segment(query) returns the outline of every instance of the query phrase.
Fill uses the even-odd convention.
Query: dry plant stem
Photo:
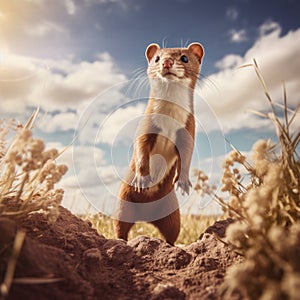
[[[290,135],[289,132],[289,125],[288,116],[287,103],[287,99],[286,86],[284,80],[283,83],[283,93],[284,105],[284,109],[285,121],[287,133],[288,137]]]
[[[269,102],[272,104],[273,102],[268,91],[267,86],[261,73],[256,60],[254,58],[253,62],[254,60],[254,67],[255,71],[264,90],[264,92]],[[273,105],[271,105],[272,111],[275,115],[275,113]]]
[[[15,237],[14,243],[13,246],[13,250],[10,259],[9,259],[3,283],[2,283],[0,288],[1,298],[2,298],[6,297],[9,293],[10,288],[13,281],[13,279],[17,262],[24,240],[26,235],[26,233],[22,231],[18,231]]]
[[[24,187],[29,178],[29,174],[27,173],[26,172],[25,176],[24,176],[22,181],[18,192],[16,196],[16,199],[20,199],[21,197],[22,192],[24,189]]]
[[[24,127],[26,129],[32,129],[36,119],[39,113],[40,108],[38,106],[37,109],[33,112],[31,116],[26,123]]]
[[[47,284],[60,282],[66,280],[62,278],[37,278],[27,277],[25,278],[16,278],[12,281],[15,283],[20,284]]]
[[[212,192],[209,192],[211,193],[207,193],[211,196],[213,196],[213,197],[217,202],[217,203],[221,205],[221,207],[228,209],[229,208],[233,213],[234,211],[235,216],[239,219],[244,219],[243,215],[237,210],[236,209],[232,207],[227,203],[220,197],[216,194]]]

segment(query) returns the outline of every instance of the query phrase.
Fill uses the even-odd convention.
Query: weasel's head
[[[204,55],[204,51],[203,46],[199,43],[192,43],[186,48],[161,48],[156,44],[150,44],[147,48],[145,54],[148,61],[148,68],[147,72],[150,79],[160,79],[164,82],[172,81],[179,82],[185,85],[190,87],[194,87],[196,83],[200,70],[201,63]]]

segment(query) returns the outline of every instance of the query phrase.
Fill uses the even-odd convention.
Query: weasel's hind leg
[[[116,211],[115,212],[114,229],[116,237],[119,238],[124,239],[126,242],[128,239],[128,234],[131,228],[134,224],[134,212],[132,207],[130,206],[131,202],[123,200],[119,200]]]
[[[127,241],[128,239],[128,234],[131,228],[134,224],[135,223],[131,223],[118,220],[115,220],[114,223],[114,227],[117,238],[123,239],[123,240]]]
[[[180,230],[180,213],[178,208],[174,212],[167,216],[159,220],[158,220],[151,222],[151,223],[157,227],[165,238],[167,243],[168,243],[173,246],[179,234]]]

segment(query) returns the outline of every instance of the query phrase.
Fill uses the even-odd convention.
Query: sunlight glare
[[[0,66],[3,66],[8,60],[9,55],[9,51],[7,47],[1,47],[0,45]]]

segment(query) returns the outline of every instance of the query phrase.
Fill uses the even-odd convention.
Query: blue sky
[[[169,47],[177,47],[197,40],[203,44],[206,52],[202,68],[202,74],[196,94],[197,141],[193,167],[204,169],[211,177],[212,182],[217,183],[221,176],[220,165],[228,149],[225,138],[246,153],[251,150],[251,146],[258,138],[275,137],[270,123],[246,112],[250,109],[268,111],[268,104],[252,68],[241,69],[237,67],[252,62],[253,58],[257,59],[275,102],[282,102],[282,80],[286,82],[290,107],[294,109],[299,103],[300,79],[300,2],[296,0],[262,1],[254,0],[226,1],[166,0],[162,1],[132,0],[127,1],[119,0],[0,0],[0,115],[6,118],[15,117],[23,123],[35,107],[40,106],[41,113],[35,129],[35,135],[44,139],[48,147],[62,148],[72,142],[76,129],[80,128],[74,147],[69,148],[60,160],[69,164],[70,171],[61,183],[66,191],[65,205],[75,210],[88,209],[90,201],[100,211],[106,205],[101,199],[108,201],[116,196],[120,177],[125,172],[132,148],[131,143],[137,122],[145,107],[145,101],[136,99],[137,94],[131,79],[145,75],[147,65],[144,55],[145,49],[150,42],[164,43]],[[196,200],[198,207],[204,207],[209,200]],[[294,130],[299,130],[299,117],[297,123]],[[146,91],[139,92],[146,98]]]

